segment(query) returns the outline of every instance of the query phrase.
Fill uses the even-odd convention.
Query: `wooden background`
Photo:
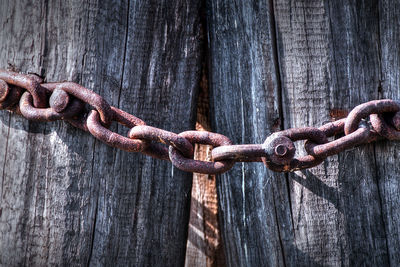
[[[209,93],[211,130],[228,136],[236,143],[262,143],[271,132],[292,127],[319,126],[365,101],[383,98],[400,99],[400,3],[395,0],[324,0],[245,0],[75,1],[57,1],[0,0],[0,68],[10,67],[43,75],[50,81],[69,80],[77,82],[101,94],[111,104],[138,116],[151,125],[178,133],[195,127],[200,82],[204,73]],[[35,123],[3,111],[0,117],[0,266],[41,266],[52,265],[75,266],[181,266],[188,262],[187,250],[195,256],[189,228],[192,174],[181,172],[168,163],[111,148],[63,122]],[[285,174],[271,172],[260,163],[239,163],[230,171],[215,178],[218,197],[218,225],[221,233],[224,261],[201,260],[192,262],[199,266],[400,266],[400,175],[398,142],[381,142],[350,150],[328,159],[320,166],[308,170]],[[113,128],[123,134],[128,130]],[[204,206],[202,199],[195,205]]]

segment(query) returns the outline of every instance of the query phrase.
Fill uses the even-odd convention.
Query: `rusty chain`
[[[139,152],[159,159],[171,161],[173,165],[184,171],[211,174],[219,174],[230,170],[236,162],[263,162],[269,169],[279,172],[289,172],[313,167],[323,162],[327,157],[359,145],[369,143],[379,139],[400,140],[400,103],[389,99],[369,101],[354,108],[345,118],[325,124],[318,128],[311,127],[293,128],[274,133],[267,137],[263,144],[251,144],[233,145],[229,138],[220,134],[204,131],[186,131],[178,134],[146,125],[141,119],[108,104],[103,97],[80,85],[72,82],[50,83],[44,83],[42,78],[32,74],[24,74],[0,69],[0,108],[14,112],[34,121],[48,121],[65,120],[74,126],[92,134],[94,137],[110,146],[131,152]],[[212,155],[213,161],[206,161],[194,160],[194,144],[205,144],[213,146]],[[131,129],[126,137],[108,129],[113,121]],[[304,147],[307,155],[297,157],[294,142],[305,141]],[[87,105],[92,106],[91,111],[86,109]]]

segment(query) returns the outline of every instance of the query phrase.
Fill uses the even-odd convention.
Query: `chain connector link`
[[[31,74],[22,74],[1,69],[0,70],[0,79],[4,81],[9,84],[19,87],[23,88],[30,92],[33,98],[33,103],[35,107],[40,108],[45,108],[47,104],[47,96],[46,98],[47,93],[45,89],[41,85],[43,80],[39,77],[35,75]]]
[[[236,161],[231,160],[215,161],[211,162],[199,160],[196,160],[192,158],[187,158],[176,149],[172,145],[169,148],[169,156],[174,166],[184,171],[208,174],[220,174],[225,172],[232,168]],[[230,139],[223,135],[210,132],[206,131],[184,131],[178,135],[188,140],[192,145],[197,144],[210,145],[214,147],[233,145]]]

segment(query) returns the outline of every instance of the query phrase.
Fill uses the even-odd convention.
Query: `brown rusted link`
[[[61,85],[63,83],[61,82],[50,82],[46,83],[42,83],[41,86],[47,90],[49,92],[53,92],[57,86]]]
[[[69,94],[62,90],[58,88],[56,88],[52,93],[49,100],[49,104],[51,108],[53,108],[54,111],[59,113],[65,110],[68,105],[70,101],[70,99]]]
[[[310,127],[304,127],[302,128],[294,128],[275,133],[268,137],[265,141],[263,145],[266,155],[266,156],[262,158],[264,164],[269,168],[276,171],[288,172],[311,167],[320,164],[323,160],[323,158],[318,158],[308,155],[297,158],[293,158],[296,150],[293,142],[306,139],[307,140],[311,140],[319,144],[327,143],[328,141],[324,132],[316,128]]]
[[[369,128],[370,127],[362,126],[355,131],[336,140],[323,144],[317,144],[314,142],[308,140],[305,145],[306,152],[315,157],[321,158],[325,158],[332,155],[337,154],[345,150],[353,147],[360,144],[369,142],[372,134]]]
[[[87,125],[87,115],[89,114],[82,114],[76,118],[74,118],[76,117],[70,118],[64,119],[73,126],[82,130],[86,132],[89,132]]]
[[[373,128],[379,135],[390,140],[400,140],[400,131],[399,131],[385,121],[384,116],[383,114],[371,114],[370,117],[370,121]]]
[[[162,143],[167,145],[172,146],[179,150],[184,156],[189,158],[193,157],[193,147],[191,143],[187,139],[172,132],[149,126],[136,126],[131,129],[128,134],[129,138],[134,139],[143,139],[147,141],[154,141]]]
[[[236,161],[231,160],[227,160],[210,162],[198,160],[195,160],[191,158],[187,158],[184,156],[176,149],[172,145],[169,148],[169,155],[170,159],[174,166],[184,171],[191,172],[210,174],[219,174],[227,171],[232,168]],[[230,139],[223,135],[205,131],[184,131],[178,135],[186,139],[193,145],[197,143],[198,144],[210,145],[214,147],[231,145],[232,143]]]
[[[1,80],[0,81],[0,102],[3,102],[7,97],[10,91],[10,89],[8,85],[5,81]]]
[[[86,88],[78,84],[71,82],[65,82],[57,85],[55,89],[60,89],[70,94],[88,104],[92,106],[98,111],[100,116],[101,122],[105,127],[109,127],[113,118],[114,113],[111,108],[109,104],[104,100],[105,99],[93,91]]]
[[[132,128],[139,125],[146,125],[146,123],[140,119],[126,112],[115,107],[111,106],[111,110],[113,111],[113,120],[118,122],[123,125],[129,128]]]
[[[115,121],[129,128],[131,128],[137,125],[145,125],[145,122],[144,122],[140,119],[134,116],[115,107],[111,106],[111,110],[113,111],[113,121]],[[89,131],[88,126],[87,128],[86,118],[85,114],[81,114],[78,118],[66,119],[69,123],[73,125],[73,126],[85,131]],[[140,152],[144,153],[149,149],[151,149],[150,143],[145,149],[146,150]],[[168,150],[169,149],[165,148],[164,155],[166,155],[168,161]],[[153,149],[158,151],[154,153],[156,153],[160,152],[159,151],[158,147]],[[151,152],[148,153],[151,154]],[[162,159],[164,158],[159,158]]]
[[[42,79],[36,75],[28,74],[22,74],[1,69],[0,70],[0,79],[5,81],[7,83],[25,89],[30,92],[33,98],[33,102],[34,106],[38,108],[42,108],[46,107],[47,103],[47,92],[45,88],[41,86]]]
[[[266,158],[262,158],[265,165],[271,170],[277,172],[291,172],[299,170],[311,168],[316,166],[322,163],[325,159],[323,158],[317,158],[310,155],[306,155],[299,158],[295,158],[291,160],[288,164],[283,165],[268,161],[267,160]]]
[[[142,140],[135,139],[135,140],[125,137],[109,130],[102,125],[100,121],[100,115],[96,110],[92,110],[89,114],[87,121],[87,127],[89,131],[94,137],[107,144],[113,147],[130,152],[138,152],[144,150],[146,146],[146,142]],[[116,121],[120,123],[122,121]],[[118,119],[118,117],[115,118]]]
[[[346,119],[346,118],[327,123],[318,128],[320,131],[324,132],[324,133],[326,137],[330,137],[344,133],[344,127]]]
[[[322,131],[317,128],[311,127],[304,127],[300,128],[293,128],[289,129],[279,132],[280,135],[288,137],[288,138],[294,142],[294,141],[305,140],[309,140],[307,139],[313,140],[318,143],[324,143],[328,142],[326,135]]]
[[[246,144],[242,145],[226,145],[217,147],[212,150],[212,157],[215,161],[232,159],[238,162],[258,162],[262,161],[260,157],[265,157],[265,150],[261,144]]]
[[[357,106],[350,112],[346,120],[345,126],[344,130],[346,135],[347,135],[357,130],[360,122],[362,119],[367,117],[371,114],[377,114],[389,112],[396,112],[400,111],[400,106],[398,102],[388,99],[384,99],[382,100],[373,100]]]
[[[163,160],[170,161],[168,147],[159,143],[149,143],[147,147],[140,153],[150,156],[154,158]]]
[[[388,120],[389,120],[390,124],[397,130],[400,131],[400,112],[396,112],[394,115],[390,116]]]
[[[1,95],[0,108],[1,109],[6,109],[19,112],[18,105],[20,98],[24,91],[23,89],[12,85],[7,85],[8,89],[8,93],[4,96],[5,95]],[[2,92],[7,92],[6,90]]]
[[[81,111],[83,107],[82,102],[76,99],[73,99],[67,109],[59,113],[52,108],[35,108],[33,105],[33,98],[31,94],[27,91],[21,96],[19,107],[22,115],[29,120],[40,121],[49,121],[62,120],[67,118],[71,118],[75,116]]]

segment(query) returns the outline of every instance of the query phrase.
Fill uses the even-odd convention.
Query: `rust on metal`
[[[117,121],[119,123],[129,128],[132,128],[136,126],[142,125],[146,125],[146,123],[140,119],[126,112],[115,107],[112,107],[111,105],[111,109],[113,112],[113,121]]]
[[[348,135],[342,137],[338,139],[325,144],[321,144],[319,145],[311,141],[307,141],[305,145],[306,151],[311,155],[315,157],[321,158],[325,158],[332,155],[339,153],[344,150],[351,148],[357,145],[368,141],[372,134],[368,127],[360,127],[354,132]]]
[[[303,140],[311,140],[319,144],[323,144],[328,142],[326,135],[320,129],[312,127],[304,127],[300,128],[294,128],[275,133],[268,137],[263,144],[266,154],[262,159],[265,165],[272,170],[287,172],[310,167],[317,165],[321,163],[321,159],[310,155],[294,158],[296,149],[293,142]]]
[[[9,84],[19,87],[23,88],[30,92],[33,98],[33,102],[35,107],[39,108],[43,108],[47,106],[47,102],[46,89],[41,86],[42,80],[41,78],[35,75],[27,74],[22,74],[6,70],[0,69],[0,80],[2,80]]]
[[[43,83],[43,79],[35,75],[18,73],[0,69],[0,109],[5,109],[21,115],[30,120],[49,121],[64,120],[76,127],[89,132],[96,138],[113,147],[132,152],[140,152],[158,159],[169,160],[178,168],[185,171],[212,174],[217,174],[225,172],[232,168],[235,162],[246,161],[263,162],[271,171],[286,172],[310,168],[322,163],[326,157],[336,154],[356,146],[383,139],[400,140],[400,104],[393,100],[387,99],[369,101],[352,109],[346,118],[341,118],[347,115],[347,111],[338,109],[332,109],[330,115],[335,121],[327,123],[318,128],[310,127],[294,128],[272,133],[263,144],[255,144],[233,145],[229,138],[223,135],[205,131],[188,131],[178,134],[146,125],[144,121],[120,109],[109,105],[105,99],[93,91],[73,82]],[[200,161],[193,158],[193,144],[204,144],[213,146],[212,153],[212,161]],[[125,126],[130,129],[126,137],[109,129],[113,121]],[[295,142],[304,140],[306,155],[296,155]],[[87,111],[86,105],[92,106],[94,109]]]
[[[24,117],[30,120],[39,121],[50,121],[61,120],[74,117],[82,110],[83,106],[82,102],[77,100],[78,99],[73,99],[67,109],[59,113],[55,111],[52,107],[48,108],[35,108],[33,105],[33,98],[30,92],[25,92],[20,99],[20,103],[19,107],[21,112]]]
[[[337,120],[345,118],[348,116],[349,112],[348,110],[334,108],[329,111],[329,115],[332,119],[333,120]]]
[[[174,147],[180,151],[184,156],[189,157],[193,157],[194,151],[192,144],[185,138],[176,134],[172,132],[149,126],[136,126],[131,129],[128,134],[129,138],[134,139],[142,139],[148,141],[154,141]]]
[[[397,130],[400,131],[400,112],[397,112],[394,114],[391,115],[393,116],[389,116],[389,120],[391,125]]]
[[[10,89],[8,85],[5,81],[1,80],[0,81],[0,102],[3,102],[7,97],[10,91]]]
[[[184,171],[191,172],[202,173],[215,174],[219,174],[227,171],[232,168],[236,161],[231,160],[227,160],[210,162],[198,160],[194,160],[193,158],[187,158],[183,155],[175,147],[171,146],[169,148],[169,156],[173,164],[178,168]],[[233,144],[230,139],[223,135],[210,132],[206,131],[184,131],[178,135],[188,140],[192,145],[199,144],[210,145],[214,147],[223,146],[228,146]]]
[[[226,145],[213,148],[212,153],[212,158],[217,161],[231,159],[240,162],[245,161],[243,162],[252,161],[261,162],[261,157],[265,157],[265,150],[261,144],[246,144],[242,145]]]
[[[347,135],[357,130],[359,124],[362,119],[367,117],[371,114],[383,113],[392,112],[396,112],[400,111],[400,105],[396,101],[389,99],[384,99],[382,100],[375,100],[359,105],[352,110],[349,114],[346,120],[344,131],[346,135]]]
[[[391,140],[400,140],[400,131],[399,131],[393,126],[387,123],[384,118],[383,114],[371,114],[370,117],[370,121],[373,128],[376,132],[376,133],[385,138]]]
[[[70,101],[70,98],[68,93],[67,93],[63,90],[56,88],[52,93],[49,100],[49,104],[54,110],[55,111],[59,113],[65,110],[68,105]]]
[[[14,111],[19,112],[18,104],[21,97],[23,93],[24,92],[22,88],[16,87],[12,85],[8,85],[9,90],[8,94],[6,90],[3,92],[7,94],[6,95],[2,95],[2,99],[0,102],[0,109],[5,109]]]
[[[88,104],[92,106],[98,111],[100,116],[101,122],[105,127],[109,127],[113,118],[113,112],[109,104],[99,95],[93,91],[73,82],[65,82],[57,85],[56,89],[60,89],[70,94]]]
[[[327,123],[318,128],[318,129],[324,133],[326,137],[330,137],[335,136],[340,134],[344,134],[344,127],[346,120],[345,118],[339,120]]]
[[[159,143],[149,143],[148,145],[141,153],[152,157],[156,159],[164,160],[166,161],[170,161],[168,147],[165,146]]]
[[[103,126],[100,121],[100,115],[96,110],[92,110],[89,115],[87,119],[87,127],[90,133],[98,139],[103,142],[113,147],[130,152],[139,152],[143,150],[146,145],[145,141],[134,139],[135,140],[120,135],[111,131]]]

